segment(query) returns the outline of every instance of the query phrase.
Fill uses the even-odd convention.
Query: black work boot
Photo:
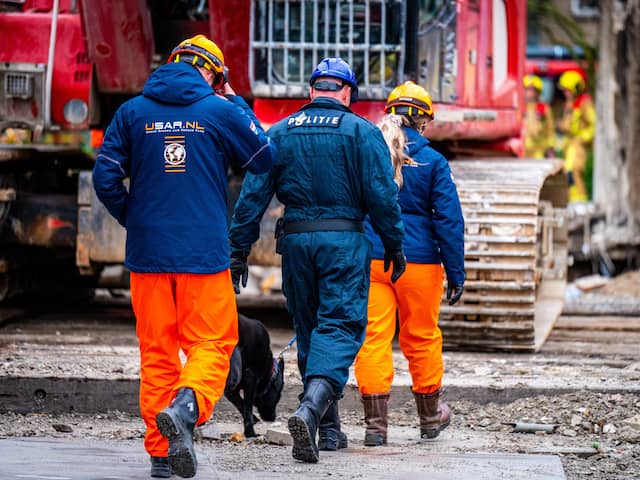
[[[390,394],[380,394],[362,395],[362,400],[364,408],[366,426],[364,444],[366,446],[379,446],[387,444],[388,414],[388,402]]]
[[[196,454],[193,445],[193,431],[199,415],[195,394],[191,388],[181,388],[170,406],[162,410],[156,417],[156,424],[161,434],[169,439],[168,461],[174,474],[186,478],[192,477],[196,474],[197,466]]]
[[[311,378],[306,385],[304,393],[300,406],[288,420],[288,428],[293,440],[293,444],[292,455],[295,459],[310,463],[316,463],[319,459],[319,451],[315,441],[320,419],[323,417],[333,401],[334,394],[330,384],[323,378]]]
[[[171,469],[169,463],[168,457],[159,457],[151,456],[151,469],[150,476],[156,478],[170,478],[172,475]]]
[[[319,426],[319,435],[318,448],[322,451],[335,451],[339,449],[347,448],[348,444],[348,440],[346,434],[341,431],[339,414],[338,401],[336,400],[331,405],[323,416]]]
[[[413,392],[415,398],[420,421],[421,438],[426,438],[431,439],[437,437],[441,431],[450,424],[451,417],[451,413],[450,409],[446,403],[440,402],[441,389],[429,394],[422,394]]]

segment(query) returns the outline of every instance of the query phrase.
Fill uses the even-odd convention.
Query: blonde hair
[[[405,148],[407,144],[407,138],[401,127],[404,126],[411,126],[410,119],[403,115],[387,114],[379,121],[377,125],[380,129],[390,151],[394,175],[394,180],[398,187],[402,188],[403,182],[402,167],[407,160],[411,160],[411,158],[406,152]]]

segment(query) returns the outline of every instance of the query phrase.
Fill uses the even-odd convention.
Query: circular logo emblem
[[[164,152],[164,157],[167,164],[174,165],[180,165],[185,163],[186,151],[183,145],[176,143],[171,143],[165,147]]]

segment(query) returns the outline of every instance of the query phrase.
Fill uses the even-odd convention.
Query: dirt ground
[[[441,453],[515,453],[560,455],[567,479],[622,480],[640,478],[640,398],[634,394],[602,394],[582,392],[554,397],[544,396],[522,399],[506,405],[480,405],[467,401],[450,401],[455,416],[451,425],[436,441],[419,442],[413,401],[391,411],[390,420],[389,445],[381,449]],[[0,416],[0,437],[50,437],[113,440],[139,440],[141,450],[144,427],[139,417],[119,412],[95,415],[77,414],[53,415],[39,414],[19,415],[8,413]],[[239,413],[214,414],[212,421],[199,432],[198,446],[225,471],[251,472],[252,468],[267,468],[276,473],[303,472],[311,466],[297,464],[291,460],[289,447],[268,444],[264,437],[236,442],[229,440],[232,434],[241,429]],[[364,430],[361,412],[351,411],[342,415],[343,429],[349,435],[351,446],[361,447]],[[557,425],[554,433],[513,433],[513,426],[508,423],[525,422]],[[287,411],[281,413],[274,424],[261,422],[257,426],[258,433],[264,433],[268,427],[285,431]],[[242,452],[242,462],[238,461],[238,452]]]
[[[561,318],[540,353],[532,354],[445,352],[445,388],[454,416],[451,426],[434,441],[419,441],[414,402],[407,393],[410,380],[406,363],[399,352],[395,351],[396,372],[390,417],[389,447],[382,447],[383,455],[435,453],[510,453],[559,455],[568,479],[623,480],[640,478],[640,327],[640,316],[619,315],[615,317],[580,314]],[[9,323],[0,328],[0,377],[79,377],[129,381],[138,377],[138,355],[131,314],[127,309],[51,313],[32,322]],[[265,467],[278,476],[297,474],[299,478],[327,478],[334,469],[347,468],[342,478],[366,478],[366,472],[349,463],[349,456],[329,456],[317,466],[296,464],[290,457],[290,447],[269,444],[264,437],[236,442],[230,440],[231,435],[241,429],[240,415],[229,408],[221,408],[199,433],[198,447],[212,463],[227,472],[254,473]],[[13,437],[71,438],[110,441],[126,440],[138,442],[141,452],[144,425],[136,415],[114,411],[106,411],[99,414],[0,414],[0,438]],[[632,272],[612,279],[594,293],[615,302],[618,295],[640,299],[640,272]],[[345,397],[342,415],[343,427],[354,447],[363,450],[364,427],[359,403]],[[296,397],[300,382],[293,349],[287,353],[286,383],[291,398]],[[263,434],[270,428],[285,431],[286,420],[292,409],[290,403],[281,407],[275,424],[259,423],[255,430]],[[552,425],[553,433],[513,433],[513,424],[523,422]],[[290,329],[270,328],[273,350],[278,353],[292,336]],[[486,403],[486,398],[506,398],[499,392],[520,394],[500,403]],[[592,293],[575,300],[583,303]]]

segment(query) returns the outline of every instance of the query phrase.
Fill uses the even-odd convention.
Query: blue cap
[[[351,87],[351,103],[357,101],[358,97],[358,87],[356,77],[354,72],[347,62],[337,57],[326,57],[317,66],[312,73],[309,82],[312,87],[313,87],[316,80],[320,77],[328,77],[340,80]]]

